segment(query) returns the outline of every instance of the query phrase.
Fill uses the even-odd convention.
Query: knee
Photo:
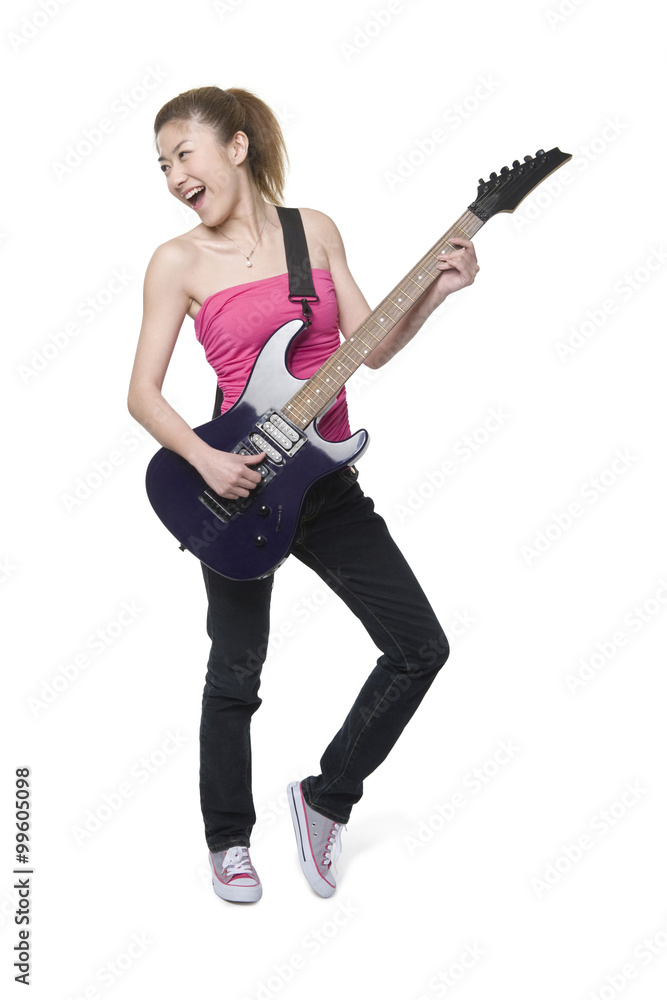
[[[450,647],[448,640],[444,632],[440,632],[439,634],[433,637],[419,647],[417,654],[417,662],[421,669],[426,669],[435,672],[439,670],[445,663],[449,657]]]
[[[257,651],[247,650],[245,654],[232,658],[227,651],[218,651],[214,645],[209,656],[206,675],[205,695],[224,698],[240,702],[258,702],[257,692],[259,687],[264,656],[258,656]]]

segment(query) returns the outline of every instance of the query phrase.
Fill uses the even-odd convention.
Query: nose
[[[184,190],[187,184],[187,176],[181,168],[174,168],[171,173],[170,178],[172,189],[176,191],[179,195]]]
[[[171,193],[181,201],[183,197],[183,193],[187,188],[187,184],[185,181],[176,185],[172,185],[170,189]]]

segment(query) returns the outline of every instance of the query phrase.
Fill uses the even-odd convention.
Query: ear
[[[238,131],[233,137],[230,142],[229,149],[234,163],[238,166],[246,160],[249,146],[249,140],[247,135],[242,131]]]

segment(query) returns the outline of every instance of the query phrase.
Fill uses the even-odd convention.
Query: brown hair
[[[250,92],[237,88],[226,90],[214,86],[194,89],[181,93],[162,107],[155,118],[154,133],[156,141],[160,129],[170,121],[192,122],[198,125],[210,127],[221,145],[226,145],[238,131],[243,131],[249,139],[248,160],[252,177],[261,195],[272,203],[282,203],[288,157],[283,135],[278,120],[267,104]]]

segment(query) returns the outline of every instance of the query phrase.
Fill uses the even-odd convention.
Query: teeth
[[[194,188],[187,192],[184,196],[186,200],[190,200],[194,195],[204,190],[204,186],[200,186],[195,188]]]

